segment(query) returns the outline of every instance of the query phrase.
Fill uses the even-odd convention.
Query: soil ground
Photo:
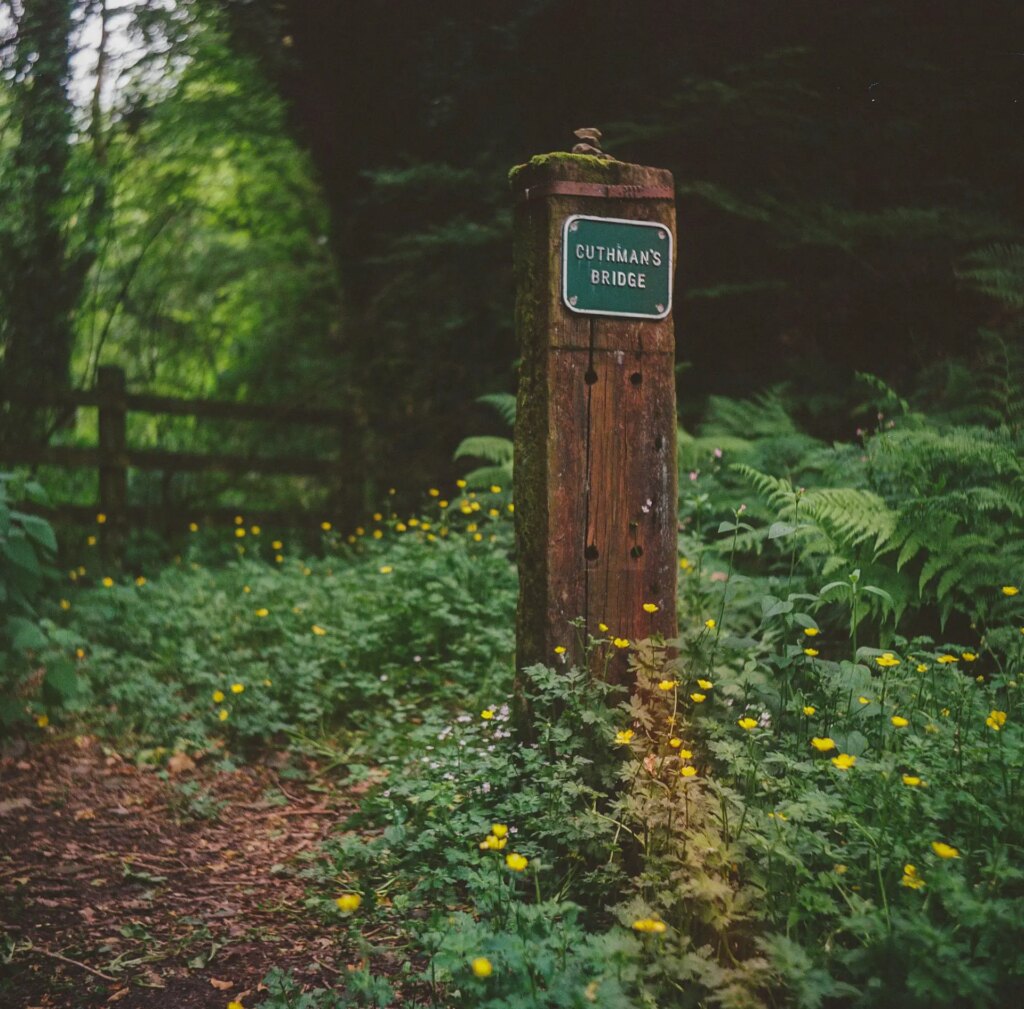
[[[315,765],[302,780],[283,780],[270,762],[251,764],[229,771],[215,769],[213,759],[194,764],[187,756],[164,761],[165,774],[133,764],[92,737],[42,739],[23,751],[0,757],[0,1005],[5,1009],[87,1009],[114,1004],[119,1009],[224,1009],[231,999],[251,1006],[261,1001],[260,981],[272,966],[290,970],[304,987],[341,988],[346,972],[363,965],[343,933],[303,907],[308,883],[298,876],[325,837],[353,808],[359,797],[317,781]],[[372,969],[391,974],[388,953]],[[387,945],[387,937],[366,935],[370,941]]]

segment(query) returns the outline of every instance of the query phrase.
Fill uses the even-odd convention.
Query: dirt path
[[[303,908],[307,882],[298,877],[304,852],[311,852],[352,806],[353,797],[279,778],[269,766],[247,766],[232,772],[215,771],[210,760],[196,767],[182,759],[169,779],[128,762],[90,737],[39,742],[21,755],[0,758],[0,1004],[6,1009],[81,1009],[110,1004],[126,1009],[159,1006],[171,1009],[224,1009],[230,999],[257,1004],[259,982],[271,966],[290,969],[305,986],[336,987],[358,957],[346,949],[340,933]]]

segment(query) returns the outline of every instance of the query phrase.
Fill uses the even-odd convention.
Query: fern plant
[[[460,442],[453,455],[454,459],[468,458],[482,460],[487,464],[469,471],[465,476],[468,485],[474,489],[494,485],[511,486],[513,472],[513,442],[510,438],[489,435],[467,437]],[[477,401],[494,409],[509,427],[515,426],[516,397],[506,393],[494,393],[478,397]]]

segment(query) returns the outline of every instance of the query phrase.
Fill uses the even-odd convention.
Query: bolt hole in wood
[[[639,386],[642,382],[642,374],[639,372],[633,372],[630,376],[629,381],[635,386]]]
[[[598,376],[593,367],[589,367],[585,373],[584,378],[586,384],[591,385],[595,384],[597,382]]]
[[[635,558],[639,558],[643,555],[644,551],[642,546],[638,545],[635,545],[631,548],[630,553],[631,557]]]
[[[657,435],[654,441],[654,445],[655,449],[659,451],[664,448],[664,437],[661,435]]]
[[[590,544],[585,548],[584,555],[586,560],[591,561],[596,561],[599,557],[599,550],[595,544]]]

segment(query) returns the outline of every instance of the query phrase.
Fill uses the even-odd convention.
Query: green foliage
[[[46,502],[39,484],[18,480],[13,474],[0,472],[0,613],[4,614],[0,626],[0,736],[31,715],[46,722],[49,711],[75,695],[78,684],[69,663],[52,655],[62,642],[62,636],[44,616],[48,609],[47,598],[56,579],[53,563],[58,544],[50,526],[42,517],[15,508],[13,502],[24,497],[37,504]],[[34,670],[35,661],[43,656],[54,658],[48,671],[40,678]],[[39,694],[35,700],[29,696],[34,692]]]
[[[209,737],[221,737],[240,748],[292,732],[311,736],[341,729],[355,740],[407,719],[425,702],[442,704],[454,687],[474,693],[507,675],[512,649],[511,620],[516,578],[507,556],[511,534],[510,516],[499,495],[485,495],[501,509],[472,511],[470,498],[460,499],[468,514],[453,505],[450,516],[437,506],[429,518],[390,516],[347,538],[327,534],[323,558],[305,558],[284,546],[261,557],[260,537],[236,538],[234,525],[219,536],[236,561],[210,568],[200,563],[203,545],[155,578],[98,585],[73,594],[65,620],[73,641],[87,647],[79,668],[84,682],[77,709],[105,711],[109,729],[135,736],[140,745],[171,745],[181,739],[201,747]],[[192,628],[183,642],[181,626]]]

